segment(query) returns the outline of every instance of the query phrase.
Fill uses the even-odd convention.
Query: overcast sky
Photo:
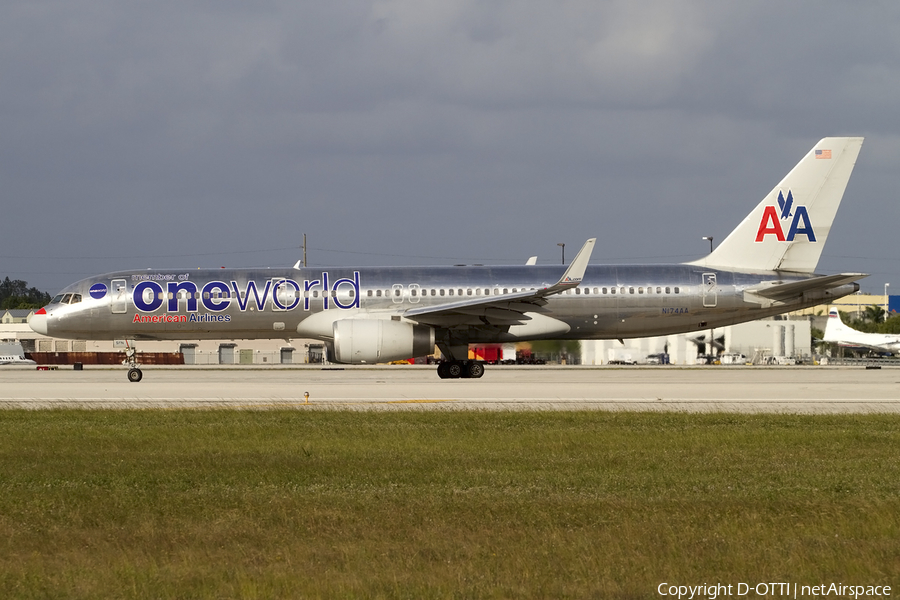
[[[562,242],[570,259],[587,237],[598,237],[592,263],[684,262],[708,253],[707,235],[720,242],[822,136],[863,134],[866,140],[820,263],[819,272],[868,272],[862,290],[880,294],[887,282],[900,294],[900,207],[900,2],[789,1],[784,2],[444,0],[240,1],[5,0],[0,5],[0,272],[51,293],[82,277],[118,269],[293,265],[305,232],[311,266],[474,263],[518,264],[537,253],[540,263],[559,263]]]

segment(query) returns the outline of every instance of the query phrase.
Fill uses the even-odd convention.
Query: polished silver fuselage
[[[333,320],[365,316],[408,320],[405,311],[490,296],[502,301],[504,295],[547,286],[558,280],[565,266],[459,266],[451,267],[423,267],[296,269],[239,269],[124,271],[85,279],[64,289],[57,298],[68,298],[69,304],[57,302],[46,307],[47,335],[76,339],[165,339],[180,340],[319,337],[328,342],[328,330],[304,327],[304,320],[330,310]],[[747,273],[710,269],[689,265],[589,266],[579,286],[548,297],[540,312],[569,326],[567,331],[510,334],[509,328],[476,314],[447,316],[426,322],[440,332],[451,334],[456,343],[483,343],[545,338],[564,339],[614,339],[683,333],[734,324],[819,304],[858,290],[858,284],[843,285],[824,294],[803,294],[776,302],[762,302],[746,292],[768,282],[786,283],[815,277],[807,274],[779,272]],[[108,292],[99,297],[104,285]]]

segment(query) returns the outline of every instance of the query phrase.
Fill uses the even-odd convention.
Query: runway
[[[482,380],[440,380],[431,366],[346,367],[296,366],[274,367],[145,367],[143,382],[127,382],[125,368],[86,368],[80,372],[64,366],[54,371],[38,371],[31,367],[0,367],[0,408],[51,409],[55,408],[118,409],[222,409],[461,410],[614,410],[644,411],[806,413],[899,413],[900,368],[867,369],[863,367],[714,367],[535,367],[523,366],[489,367]]]

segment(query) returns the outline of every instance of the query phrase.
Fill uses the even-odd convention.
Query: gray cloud
[[[894,236],[900,134],[895,113],[900,93],[900,9],[893,3],[791,2],[429,2],[405,0],[330,2],[7,2],[0,10],[0,162],[4,215],[0,227],[2,270],[51,291],[91,273],[130,267],[293,264],[302,232],[309,235],[313,264],[426,264],[464,262],[518,262],[533,254],[555,262],[560,241],[577,247],[586,237],[599,236],[595,261],[681,261],[704,252],[703,234],[723,238],[819,138],[829,135],[868,136],[820,268],[874,272],[866,284],[875,292],[887,281],[900,282],[884,241]]]

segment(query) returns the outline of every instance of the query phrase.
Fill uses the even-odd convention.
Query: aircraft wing
[[[480,297],[437,305],[410,309],[404,312],[403,316],[421,323],[431,324],[442,327],[450,327],[468,325],[482,325],[505,326],[518,325],[532,319],[525,313],[542,312],[547,302],[546,297],[576,287],[581,283],[595,243],[596,238],[590,238],[583,246],[559,280],[553,284],[545,284],[541,287],[502,295]]]
[[[771,301],[782,301],[801,296],[822,293],[845,284],[853,283],[857,280],[868,276],[868,274],[856,273],[839,274],[815,277],[808,279],[786,283],[772,282],[746,291],[745,293],[761,297]]]

